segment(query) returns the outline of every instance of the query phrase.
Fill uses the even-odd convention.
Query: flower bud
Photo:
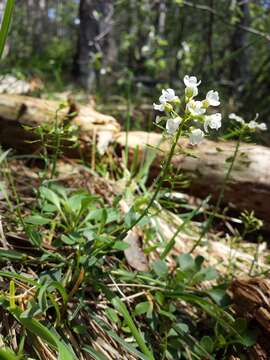
[[[208,108],[210,104],[209,105],[208,99],[207,101],[206,99],[202,101],[202,107],[206,109]]]
[[[174,101],[173,102],[174,104],[179,105],[181,104],[181,102],[179,98],[180,97],[176,97]]]
[[[170,112],[173,110],[173,106],[169,103],[165,103],[164,107],[165,111]]]

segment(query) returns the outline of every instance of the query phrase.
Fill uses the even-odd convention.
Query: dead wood
[[[71,113],[75,113],[72,119],[73,123],[78,125],[80,129],[80,152],[72,151],[69,156],[77,156],[82,153],[90,159],[92,152],[91,139],[97,135],[101,139],[100,148],[102,153],[109,142],[114,138],[117,145],[122,149],[126,144],[126,134],[120,131],[120,125],[113,117],[99,113],[90,105],[80,106],[69,100],[69,105],[63,109],[59,111],[59,102],[17,95],[0,94],[0,143],[5,147],[11,147],[16,149],[20,152],[36,152],[36,144],[29,144],[26,140],[33,140],[33,133],[25,130],[23,126],[26,125],[35,127],[45,122],[53,122],[57,111],[59,121],[65,121]],[[224,195],[224,203],[230,203],[238,210],[254,210],[257,216],[269,223],[270,215],[270,149],[265,147],[251,144],[242,144],[234,167]],[[188,156],[180,153],[174,156],[172,163],[175,172],[181,170],[191,181],[188,191],[198,197],[205,197],[211,194],[213,202],[217,200],[232,156],[235,148],[235,142],[216,142],[205,140],[198,147],[190,148],[186,139],[181,141],[182,148],[193,152],[194,156]],[[163,151],[157,151],[149,176],[151,181],[159,172],[161,163],[166,158],[170,145],[168,141],[163,141],[162,134],[141,132],[130,132],[128,136],[128,143],[130,155],[130,159],[134,158],[136,148],[140,149],[139,161],[141,161],[147,145],[157,146]]]
[[[72,123],[79,126],[83,139],[88,140],[92,137],[93,133],[96,134],[102,131],[110,132],[114,134],[120,131],[120,126],[116,120],[111,116],[102,114],[98,112],[90,105],[78,106],[73,100],[69,99],[67,104],[64,108],[59,109],[60,102],[56,101],[42,99],[18,95],[0,94],[0,143],[6,147],[11,147],[24,152],[29,151],[33,151],[37,148],[35,144],[29,144],[29,140],[35,139],[33,133],[25,130],[24,126],[36,127],[47,122],[53,124],[57,115],[59,122],[64,121],[71,121],[72,117]],[[70,119],[70,114],[73,114]]]
[[[257,279],[242,280],[238,279],[233,282],[231,287],[233,298],[234,308],[238,316],[242,317],[249,320],[250,324],[254,330],[258,331],[257,344],[248,350],[248,355],[250,360],[266,360],[270,358],[270,345],[268,340],[270,335],[270,279],[261,279],[257,278]]]
[[[270,149],[266,147],[252,144],[241,144],[239,152],[224,194],[224,203],[230,203],[238,210],[254,210],[257,216],[268,222],[270,218]],[[181,141],[182,149],[190,151],[195,156],[188,156],[182,153],[174,156],[172,162],[175,174],[180,170],[190,179],[190,186],[187,190],[192,194],[199,197],[205,197],[211,194],[212,200],[216,201],[219,195],[229,165],[235,149],[235,142],[215,142],[208,140],[204,140],[199,146],[191,147],[186,139]],[[156,157],[152,165],[150,173],[150,178],[154,179],[160,170],[160,166],[166,157],[168,153],[170,145],[168,141],[162,141],[162,134],[141,132],[129,132],[128,139],[130,162],[134,158],[136,149],[139,149],[138,163],[142,162],[143,154],[150,148],[146,146],[157,147],[161,150],[156,151]],[[120,132],[117,137],[116,142],[123,148],[126,140],[126,133]]]

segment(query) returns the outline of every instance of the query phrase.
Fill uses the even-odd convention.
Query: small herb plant
[[[227,291],[229,284],[226,276],[221,276],[213,266],[207,266],[204,257],[191,255],[210,228],[218,210],[224,190],[238,152],[240,140],[247,131],[257,129],[264,130],[265,126],[254,120],[247,124],[235,115],[230,116],[239,126],[235,128],[239,138],[216,209],[209,218],[191,252],[171,257],[170,253],[175,243],[175,237],[192,219],[198,211],[193,210],[186,217],[184,224],[159,253],[155,252],[159,244],[148,248],[146,252],[152,256],[148,271],[134,271],[125,260],[125,252],[129,247],[125,237],[138,226],[146,237],[154,240],[157,230],[150,220],[159,214],[154,212],[163,183],[171,169],[171,160],[176,151],[184,151],[179,144],[180,139],[187,134],[191,146],[197,145],[210,130],[218,130],[221,126],[221,113],[212,113],[211,108],[221,105],[217,91],[210,90],[203,101],[195,100],[200,82],[193,76],[184,76],[185,92],[182,98],[177,97],[172,89],[163,90],[158,104],[154,104],[154,109],[165,114],[155,120],[157,124],[171,140],[171,149],[154,184],[152,194],[147,193],[145,183],[151,160],[147,160],[133,178],[129,179],[126,191],[112,193],[109,203],[99,194],[82,189],[71,189],[57,181],[57,161],[61,154],[62,139],[71,140],[71,132],[56,120],[53,128],[39,128],[34,131],[40,136],[45,167],[38,187],[33,195],[34,201],[19,211],[20,222],[13,226],[19,228],[27,247],[1,248],[1,261],[4,265],[0,275],[3,285],[0,297],[0,305],[4,314],[18,330],[15,335],[6,328],[1,335],[0,357],[4,359],[41,359],[50,358],[64,360],[83,358],[101,360],[109,358],[108,347],[118,359],[142,359],[146,360],[163,359],[228,359],[229,355],[244,354],[247,347],[252,346],[256,340],[255,332],[251,331],[246,321],[235,317]],[[253,215],[245,212],[242,216],[246,235],[262,226]],[[12,196],[7,197],[11,213],[14,199],[17,210],[22,201],[10,173],[6,181],[13,189]],[[129,211],[126,215],[121,209],[120,200],[133,199]],[[4,171],[8,171],[7,153],[2,154]],[[98,175],[92,171],[92,181],[100,181]],[[107,348],[100,347],[100,342],[106,344]]]

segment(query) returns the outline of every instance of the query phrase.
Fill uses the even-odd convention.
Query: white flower
[[[193,116],[199,116],[205,113],[206,109],[203,106],[203,102],[200,101],[190,100],[187,105],[187,109],[191,114]]]
[[[257,128],[262,131],[266,131],[267,129],[267,125],[265,123],[261,123],[257,125]]]
[[[200,85],[201,81],[197,81],[197,78],[195,76],[191,76],[185,75],[184,80],[183,78],[184,83],[187,88],[191,88],[196,87],[196,88]]]
[[[169,134],[172,135],[177,131],[182,119],[179,117],[175,117],[177,118],[172,118],[167,120],[166,125],[166,129]]]
[[[162,104],[157,104],[153,103],[153,106],[154,110],[161,111],[162,113],[165,109],[165,104],[161,103]]]
[[[250,129],[256,129],[258,124],[255,120],[252,120],[247,124]]]
[[[267,129],[267,125],[264,123],[258,123],[254,120],[251,120],[247,125],[250,129],[255,130],[257,129],[262,131],[266,131]]]
[[[234,113],[230,113],[229,115],[229,119],[231,119],[236,121],[242,124],[246,123],[245,122],[243,118],[239,116]]]
[[[185,89],[185,94],[188,98],[192,98],[197,96],[198,94],[198,88],[196,87],[188,87],[186,88]]]
[[[208,92],[206,96],[206,99],[207,103],[211,106],[218,106],[220,105],[219,96],[218,92],[213,90],[212,90],[208,91]]]
[[[171,102],[175,102],[179,100],[178,96],[175,95],[175,91],[172,89],[169,88],[165,90],[163,88],[162,93],[162,94],[159,98],[160,104],[157,104],[153,103],[153,106],[154,110],[161,111],[165,111],[166,103]]]
[[[204,136],[204,132],[200,129],[196,129],[192,130],[190,135],[189,137],[189,141],[191,145],[196,145],[198,144],[203,140]]]
[[[198,95],[198,88],[196,88],[200,85],[201,81],[197,81],[197,79],[195,76],[191,76],[185,75],[185,76],[183,80],[186,87],[185,92],[186,96],[189,98],[190,98],[194,97]]]
[[[221,121],[222,117],[220,113],[214,113],[216,114],[207,115],[205,116],[204,129],[207,133],[208,131],[208,126],[212,129],[218,130],[221,126]]]
[[[175,94],[175,91],[173,89],[169,88],[165,90],[163,88],[162,93],[162,94],[159,99],[160,103],[163,104],[167,102],[172,102],[178,100],[178,98]]]

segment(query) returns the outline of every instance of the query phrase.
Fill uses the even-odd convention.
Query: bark
[[[270,149],[265,147],[251,144],[242,144],[224,194],[224,203],[231,203],[238,210],[254,210],[256,215],[269,223],[270,213]],[[193,153],[194,157],[182,153],[174,156],[172,162],[174,174],[181,170],[190,180],[190,186],[187,191],[199,197],[207,197],[210,193],[214,202],[218,197],[230,162],[228,161],[234,153],[235,143],[231,142],[216,142],[205,140],[198,146],[192,149],[185,138],[181,143],[182,149]],[[24,129],[22,125],[37,126],[46,121],[54,122],[56,112],[59,106],[58,102],[16,95],[0,95],[0,143],[5,147],[13,147],[21,152],[32,151],[31,145],[25,142],[31,138],[30,133]],[[110,116],[98,113],[91,105],[79,107],[71,101],[69,106],[58,113],[59,121],[67,119],[67,113],[77,112],[72,121],[80,127],[81,141],[81,153],[88,155],[91,154],[91,137],[98,133],[111,132],[115,140],[116,145],[122,150],[125,146],[126,136],[124,132],[120,132],[120,126],[116,120]],[[158,146],[161,151],[157,151],[149,175],[150,180],[156,177],[160,170],[160,164],[166,157],[170,147],[169,143],[164,141],[161,134],[141,132],[130,132],[127,136],[131,162],[136,156],[134,151],[139,148],[138,164],[140,164],[147,148],[146,144],[153,146]]]
[[[95,54],[100,53],[104,58],[109,46],[108,38],[112,28],[113,3],[112,0],[101,1],[97,0],[80,0],[79,15],[80,23],[78,40],[77,45],[77,50],[74,58],[73,69],[73,74],[81,85],[88,90],[91,90],[97,80],[98,74],[95,68]]]
[[[252,328],[257,330],[258,334],[256,345],[255,345],[247,350],[249,360],[266,360],[270,358],[270,346],[269,342],[270,330],[270,296],[269,298],[270,290],[270,283],[269,279],[258,279],[236,279],[232,284],[231,289],[233,296],[233,303],[237,315],[246,319],[252,324]]]
[[[249,71],[249,57],[247,52],[248,50],[244,48],[247,46],[247,32],[239,27],[235,27],[235,28],[232,34],[231,41],[231,53],[234,54],[230,66],[230,78],[233,84],[237,86],[242,85],[246,83],[249,77],[250,72]],[[238,24],[242,26],[249,26],[249,6],[248,1],[237,0],[237,3],[241,12],[241,16]]]
[[[91,139],[94,134],[103,131],[114,133],[119,132],[120,126],[114,118],[108,115],[102,114],[96,111],[92,105],[79,106],[70,98],[67,107],[59,111],[59,102],[55,101],[41,99],[18,95],[0,94],[0,143],[5,147],[11,147],[23,152],[35,151],[36,144],[27,143],[27,140],[33,140],[33,133],[24,129],[24,126],[36,127],[45,122],[53,123],[55,119],[56,113],[58,113],[58,121],[70,121],[79,126],[83,145],[85,142],[87,148],[87,141]],[[71,121],[67,115],[75,112],[75,114]],[[90,148],[84,150],[88,153]]]
[[[270,148],[252,144],[242,144],[224,194],[224,203],[230,203],[238,210],[254,210],[256,215],[264,220],[269,226],[270,210]],[[216,201],[219,195],[229,164],[228,160],[232,157],[235,149],[235,142],[216,142],[205,140],[195,148],[190,148],[187,140],[183,140],[181,144],[185,150],[192,151],[193,157],[181,154],[173,156],[172,164],[175,174],[181,170],[190,180],[190,187],[186,190],[199,197],[205,197],[211,194],[212,200]],[[136,148],[141,149],[138,163],[142,160],[143,154],[143,149],[146,149],[146,143],[152,147],[158,147],[162,150],[157,152],[156,157],[153,163],[149,174],[152,179],[156,177],[160,170],[160,164],[166,157],[170,144],[167,142],[162,142],[162,135],[154,133],[136,132],[131,132],[128,136],[128,142],[130,154],[130,161],[135,157],[134,153]],[[117,138],[117,143],[124,147],[125,143],[125,133],[120,133]]]

